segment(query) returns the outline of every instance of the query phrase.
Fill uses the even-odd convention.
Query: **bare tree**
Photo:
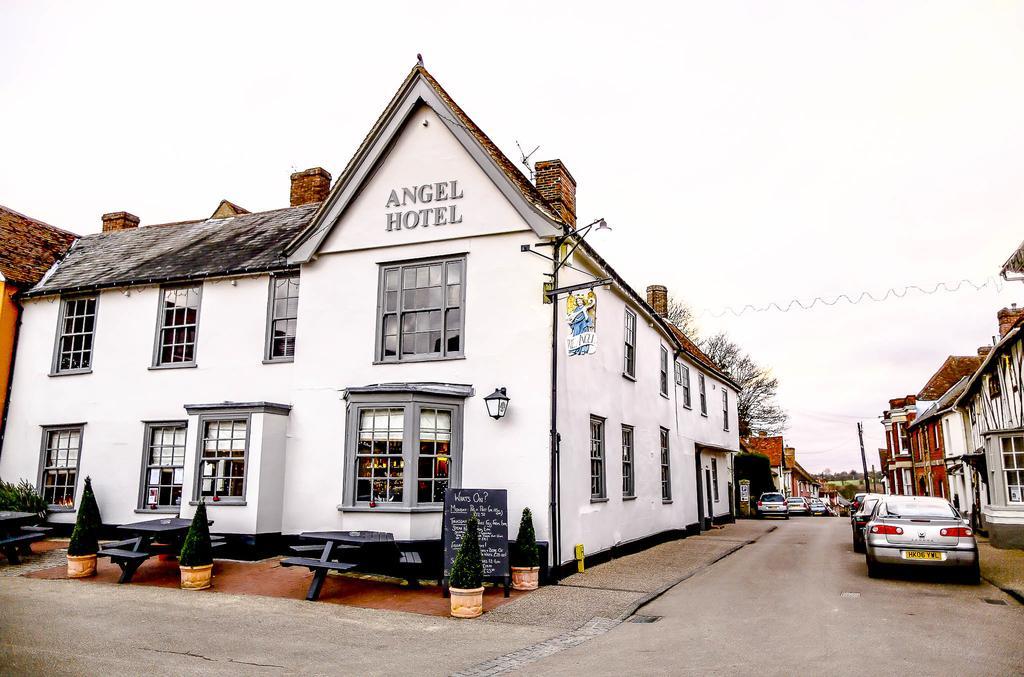
[[[698,341],[699,335],[699,330],[696,321],[696,317],[690,306],[684,301],[678,298],[670,297],[668,302],[667,317],[666,319],[680,329],[689,338],[694,341]]]
[[[778,380],[769,369],[759,365],[722,331],[700,342],[701,349],[706,354],[741,387],[737,402],[740,436],[747,436],[756,431],[763,431],[773,435],[781,434],[786,426],[788,415],[776,402]]]

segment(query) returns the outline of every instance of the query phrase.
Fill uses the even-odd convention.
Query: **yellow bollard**
[[[577,561],[578,572],[582,574],[585,570],[584,559],[584,548],[583,544],[575,544],[575,557]]]

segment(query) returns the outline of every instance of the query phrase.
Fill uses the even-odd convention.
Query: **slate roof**
[[[283,252],[284,245],[308,224],[320,203],[311,204],[232,217],[147,226],[86,236],[77,240],[60,265],[46,278],[25,295],[36,296],[144,283],[158,283],[226,275],[268,271],[287,267]]]
[[[26,287],[36,284],[64,253],[75,239],[76,235],[27,216],[0,205],[0,270],[7,281],[20,287]]]
[[[928,381],[916,397],[920,400],[931,401],[937,400],[965,376],[969,376],[978,370],[983,358],[976,356],[949,356],[940,368]]]

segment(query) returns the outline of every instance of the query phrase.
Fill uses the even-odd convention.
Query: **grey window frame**
[[[337,510],[344,512],[443,512],[443,502],[418,503],[415,489],[418,473],[420,412],[424,409],[451,409],[452,425],[450,451],[449,488],[461,487],[462,472],[465,402],[463,397],[420,392],[404,392],[397,390],[393,392],[363,393],[353,393],[348,395],[344,444],[343,499]],[[402,456],[404,461],[403,488],[403,499],[400,504],[380,503],[371,508],[368,502],[356,502],[357,480],[357,448],[360,413],[365,409],[402,408],[404,412]]]
[[[183,428],[187,434],[183,447],[183,457],[182,470],[183,480],[182,484],[184,490],[184,479],[186,472],[188,443],[187,436],[188,424],[187,420],[159,420],[155,421],[144,421],[144,431],[142,449],[142,455],[141,474],[139,490],[139,497],[136,512],[153,513],[172,513],[177,514],[180,510],[180,506],[159,506],[151,509],[146,503],[148,485],[148,473],[151,468],[158,467],[177,467],[175,466],[154,466],[149,463],[151,446],[152,429],[161,428]],[[180,498],[183,505],[186,501],[186,496],[183,490]]]
[[[81,294],[62,296],[60,300],[60,307],[55,335],[54,348],[50,372],[50,376],[59,376],[91,373],[95,359],[95,343],[99,304],[99,293],[92,294]],[[63,330],[66,317],[68,303],[83,300],[93,300],[93,310],[92,314],[93,322],[92,330],[90,334],[89,367],[63,369],[60,366],[62,351],[62,339],[66,335]]]
[[[600,501],[607,500],[606,469],[606,438],[607,432],[606,419],[592,414],[589,418],[590,462],[590,495],[591,501]],[[597,455],[595,455],[595,440],[594,436],[595,424],[600,433],[598,441]],[[597,463],[597,474],[595,475],[595,463]],[[595,480],[598,486],[595,493]]]
[[[1024,505],[1024,435],[1018,434],[998,435],[996,451],[999,455],[1007,506],[1017,506]],[[1012,500],[1010,486],[1018,487],[1018,500]],[[1003,440],[1009,440],[1011,445],[1011,452],[1006,452],[1003,448]],[[1010,472],[1017,474],[1018,481],[1011,485]],[[1016,465],[1008,467],[1006,461],[1008,456],[1012,457]],[[1016,450],[1020,444],[1020,451]]]
[[[626,306],[624,320],[624,343],[623,366],[623,376],[631,380],[636,380],[636,348],[637,326],[637,314]]]
[[[666,428],[660,426],[659,431],[660,473],[662,503],[670,503],[672,499],[671,474],[671,453],[669,436],[671,432]]]
[[[688,365],[681,363],[683,396],[683,406],[687,409],[692,409],[690,369]]]
[[[46,466],[49,435],[53,432],[59,432],[65,430],[77,430],[79,435],[78,450],[76,455],[75,474],[75,480],[72,489],[72,502],[70,506],[65,506],[48,503],[48,509],[52,512],[72,512],[76,510],[77,504],[77,488],[80,477],[81,460],[84,447],[84,433],[85,423],[69,423],[71,424],[48,425],[41,426],[42,431],[37,478],[37,489],[40,494],[45,496],[43,482],[47,469],[51,467],[55,468],[60,466]]]
[[[396,364],[416,362],[464,359],[466,350],[466,293],[468,277],[468,257],[466,253],[460,253],[431,257],[378,263],[378,281],[375,326],[374,364]],[[442,304],[440,310],[442,314],[441,345],[442,349],[440,353],[420,354],[402,357],[402,317],[403,313],[402,284],[405,268],[434,264],[441,263],[444,277],[441,284],[442,292]],[[399,273],[398,305],[395,311],[398,323],[398,343],[396,357],[385,357],[383,344],[384,332],[384,317],[387,313],[385,309],[385,276],[388,270],[397,268]],[[460,312],[459,334],[460,338],[460,347],[458,351],[449,352],[447,348],[447,314],[449,310],[446,291],[448,263],[461,262],[460,298],[458,308]]]
[[[723,400],[723,431],[729,431],[729,404],[728,389],[723,386],[722,390]]]
[[[635,429],[632,425],[622,424],[621,429],[622,463],[622,496],[624,499],[635,498]]]
[[[720,502],[720,495],[718,477],[718,469],[717,458],[711,457],[711,464],[712,487],[713,495],[713,502],[717,503]]]
[[[660,345],[660,359],[659,382],[659,393],[664,397],[668,398],[669,388],[669,351],[664,345]]]
[[[198,502],[202,498],[219,506],[228,505],[246,505],[248,482],[248,476],[250,472],[250,460],[252,425],[252,410],[224,409],[201,414],[197,416],[196,450],[194,464],[194,478],[192,494],[192,502]],[[212,497],[201,497],[201,482],[203,478],[201,472],[203,460],[203,445],[205,438],[206,425],[211,422],[228,422],[231,421],[245,421],[246,427],[245,447],[243,457],[243,477],[242,496],[219,496],[215,502]]]
[[[273,356],[274,340],[273,330],[275,322],[292,320],[297,322],[298,316],[297,309],[294,317],[286,315],[282,317],[275,317],[276,282],[282,279],[294,279],[298,281],[299,292],[301,296],[301,278],[298,269],[274,273],[269,276],[267,314],[265,333],[265,343],[263,359],[263,363],[289,363],[294,361],[294,353],[297,348],[297,327],[296,334],[293,338],[293,351],[291,356]]]
[[[706,389],[706,379],[703,373],[698,372],[698,385],[700,404],[700,412],[702,416],[707,417],[708,415]]]
[[[152,363],[149,369],[161,369],[192,368],[197,366],[198,344],[202,307],[204,285],[202,280],[194,283],[160,285],[157,301],[157,318]],[[193,346],[191,361],[162,363],[160,360],[163,346],[162,341],[163,330],[165,329],[164,320],[164,309],[165,293],[170,290],[179,289],[195,288],[199,294],[196,308],[195,331],[195,340]]]

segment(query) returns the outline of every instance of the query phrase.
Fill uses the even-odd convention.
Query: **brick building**
[[[911,453],[911,446],[907,426],[914,421],[917,415],[916,403],[918,398],[914,395],[906,396],[889,400],[889,408],[883,412],[882,424],[885,428],[886,448],[884,452],[880,451],[880,461],[885,478],[887,493],[905,495],[914,495],[914,459]]]

